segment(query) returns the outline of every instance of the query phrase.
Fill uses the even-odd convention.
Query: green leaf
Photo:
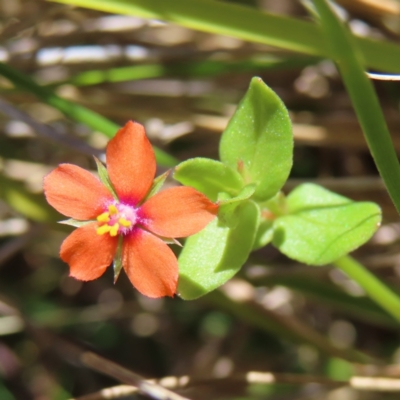
[[[238,221],[237,215],[237,207],[252,196],[255,190],[255,184],[249,184],[243,188],[239,194],[235,197],[230,197],[226,192],[221,192],[218,197],[218,203],[220,204],[218,213],[218,217],[221,223],[225,224],[231,228],[237,225]]]
[[[334,261],[365,243],[379,227],[381,220],[381,210],[376,204],[369,202],[354,202],[349,199],[331,192],[317,185],[311,184],[303,184],[296,188],[287,198],[288,215],[278,217],[274,223],[273,244],[283,253],[293,259],[312,265],[323,265]]]
[[[108,172],[106,168],[97,157],[94,156],[95,161],[97,166],[97,169],[100,181],[103,183],[110,192],[114,198],[114,199],[118,201],[119,200],[115,190],[110,179],[109,178]]]
[[[256,189],[256,185],[254,184],[249,184],[244,187],[243,188],[237,196],[227,198],[227,197],[223,196],[219,196],[218,200],[221,205],[236,204],[234,203],[242,202],[245,200],[249,199],[254,193]]]
[[[114,284],[115,284],[118,278],[123,266],[122,263],[122,254],[123,240],[123,236],[119,234],[118,244],[116,254],[114,258],[113,264],[114,280]]]
[[[261,220],[257,230],[256,235],[253,246],[253,250],[256,250],[266,246],[266,245],[272,241],[274,229],[273,230],[274,221],[268,220]]]
[[[71,218],[66,220],[58,221],[58,223],[71,226],[76,227],[78,228],[94,222],[93,220],[85,221],[76,220]]]
[[[239,173],[228,166],[218,161],[205,158],[193,158],[181,163],[175,168],[174,179],[175,179],[184,185],[193,187],[204,194],[213,201],[216,201],[220,192],[225,192],[232,196],[236,196],[244,185],[243,180]]]
[[[153,196],[160,190],[169,174],[170,174],[170,170],[169,170],[155,178],[150,189],[148,193],[144,199],[141,203],[143,203]]]
[[[190,300],[200,297],[220,286],[237,273],[247,259],[252,248],[259,217],[259,208],[253,201],[247,201],[236,209],[237,223],[233,228],[223,225],[217,218],[203,230],[197,234],[188,238],[179,257],[179,268],[180,274],[178,292],[183,299]]]
[[[292,165],[293,141],[292,128],[287,110],[277,95],[259,78],[253,78],[249,88],[223,134],[220,144],[220,157],[222,162],[241,173],[246,183],[256,183],[257,187],[254,197],[260,201],[266,201],[279,191],[287,179]]]
[[[352,200],[343,196],[330,191],[318,185],[309,183],[305,183],[295,188],[286,198],[286,211],[289,215],[307,209],[311,209],[334,206],[351,203],[353,202]]]
[[[272,241],[273,235],[273,231],[274,221],[277,217],[282,215],[286,215],[287,208],[286,199],[282,192],[278,192],[274,197],[265,202],[259,204],[260,208],[260,223],[257,230],[255,241],[253,246],[253,250],[256,250],[265,246]]]

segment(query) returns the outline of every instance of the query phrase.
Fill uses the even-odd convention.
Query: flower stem
[[[335,261],[333,264],[361,286],[370,297],[372,299],[399,322],[400,322],[400,297],[360,263],[350,256],[347,255]]]

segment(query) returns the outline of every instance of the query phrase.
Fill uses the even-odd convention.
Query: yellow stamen
[[[97,228],[96,233],[99,235],[104,235],[106,233],[110,232],[112,228],[112,227],[106,224],[107,225],[100,226],[102,227]]]
[[[119,225],[120,224],[116,223],[111,227],[110,232],[110,236],[114,237],[115,236],[118,234],[119,226]]]
[[[118,213],[118,210],[116,206],[112,204],[113,205],[109,205],[109,207],[108,207],[110,215],[114,215]]]
[[[132,224],[132,222],[123,218],[119,218],[118,223],[124,227],[130,227]]]
[[[105,222],[105,223],[110,221],[110,213],[106,212],[105,212],[101,214],[97,217],[97,221],[101,222]]]

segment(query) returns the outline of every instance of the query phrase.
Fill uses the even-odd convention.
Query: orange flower
[[[178,262],[173,252],[160,237],[169,238],[185,237],[196,233],[205,227],[215,216],[219,207],[210,201],[201,193],[190,187],[174,187],[158,193],[143,202],[152,185],[156,170],[156,163],[154,153],[143,126],[130,120],[108,144],[106,152],[108,175],[117,195],[118,199],[93,175],[80,167],[69,164],[62,164],[44,178],[44,189],[47,200],[57,211],[69,217],[79,220],[90,221],[70,234],[62,244],[60,252],[61,259],[70,265],[70,276],[80,280],[87,281],[100,277],[111,263],[116,255],[120,240],[122,240],[122,264],[132,284],[144,295],[155,298],[165,296],[173,296],[176,292],[178,276]]]

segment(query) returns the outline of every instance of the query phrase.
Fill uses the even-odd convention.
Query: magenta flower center
[[[131,231],[137,222],[138,218],[137,209],[129,205],[118,203],[113,203],[108,206],[108,211],[104,212],[97,217],[97,221],[99,222],[99,226],[97,229],[97,235],[103,235],[107,233],[111,236],[116,236],[120,234],[124,235]]]

